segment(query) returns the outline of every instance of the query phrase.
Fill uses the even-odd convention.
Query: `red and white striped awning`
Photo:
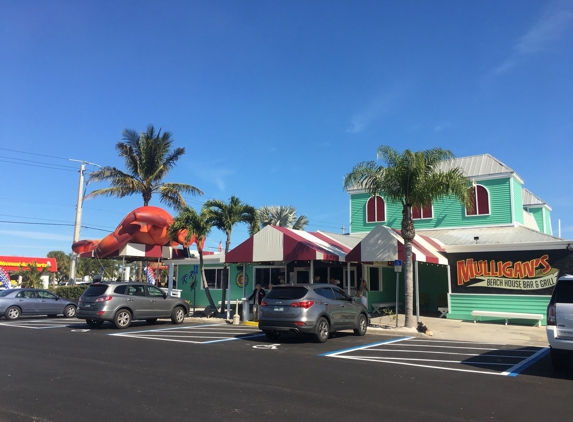
[[[391,228],[384,226],[376,226],[366,237],[347,254],[346,261],[351,262],[379,262],[399,260],[404,260],[404,241],[399,232]],[[429,237],[420,235],[416,235],[412,243],[413,261],[424,262],[447,265],[449,261],[440,253],[444,251],[443,245],[438,241]]]
[[[271,262],[305,260],[344,261],[346,254],[350,251],[350,247],[339,242],[320,232],[314,233],[273,226],[267,226],[260,231],[230,251],[224,260],[229,263]]]

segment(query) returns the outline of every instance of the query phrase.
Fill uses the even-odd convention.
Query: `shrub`
[[[81,296],[90,285],[86,284],[85,285],[65,286],[57,286],[50,289],[53,293],[65,299],[75,301],[77,302]]]

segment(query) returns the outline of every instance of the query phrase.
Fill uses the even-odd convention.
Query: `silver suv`
[[[126,328],[130,325],[132,320],[145,320],[151,324],[156,322],[158,318],[170,318],[174,324],[181,324],[189,311],[189,306],[183,299],[171,297],[158,288],[147,283],[133,282],[113,282],[105,283],[92,283],[79,299],[77,318],[84,319],[89,326],[95,328],[100,326],[106,321],[111,321],[118,328]]]
[[[329,334],[338,330],[353,329],[356,335],[362,336],[366,333],[369,322],[369,317],[366,309],[360,302],[356,302],[340,288],[330,284],[294,284],[292,285],[276,285],[265,297],[262,303],[259,318],[259,327],[270,340],[277,340],[282,332],[290,332],[312,334],[319,343],[327,341]]]
[[[572,366],[573,346],[573,275],[567,275],[559,278],[556,285],[547,309],[547,322],[546,331],[550,347],[551,361],[553,368],[557,371],[571,370]]]

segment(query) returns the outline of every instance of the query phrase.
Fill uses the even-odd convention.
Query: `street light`
[[[77,162],[81,163],[78,190],[75,221],[73,239],[73,243],[77,242],[80,237],[81,222],[82,212],[83,194],[83,190],[85,167],[86,164],[93,165],[102,168],[100,165],[93,163],[81,160],[69,159],[69,161]],[[75,281],[76,277],[77,269],[77,261],[78,255],[72,251],[72,254],[70,262],[70,279]]]

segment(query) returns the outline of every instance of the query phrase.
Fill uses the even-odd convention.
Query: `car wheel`
[[[131,323],[131,313],[126,309],[120,309],[115,315],[113,321],[115,327],[119,329],[128,328]]]
[[[319,318],[316,325],[315,338],[317,342],[322,343],[326,342],[329,337],[329,331],[330,333],[329,325],[328,321],[324,318],[322,317],[320,318]]]
[[[569,370],[571,367],[571,358],[568,352],[551,348],[550,353],[551,362],[553,369],[557,372],[563,372]]]
[[[364,314],[360,314],[359,318],[358,319],[358,327],[354,329],[354,333],[359,336],[363,336],[366,334],[368,322],[366,317]]]
[[[179,324],[183,323],[185,316],[185,310],[182,306],[177,306],[172,312],[171,319],[173,324]]]
[[[103,323],[103,321],[90,319],[86,319],[86,323],[89,327],[94,328],[96,328],[100,327]]]
[[[273,341],[278,340],[281,334],[280,332],[272,330],[266,330],[264,331],[263,331],[267,338],[268,339]]]
[[[5,316],[7,320],[15,320],[19,318],[21,314],[21,309],[16,306],[10,306],[5,312]]]
[[[152,318],[150,319],[146,319],[146,323],[151,325],[156,323],[157,322],[157,318]]]
[[[76,307],[72,305],[69,305],[64,308],[64,312],[63,313],[66,318],[72,318],[76,316]]]

